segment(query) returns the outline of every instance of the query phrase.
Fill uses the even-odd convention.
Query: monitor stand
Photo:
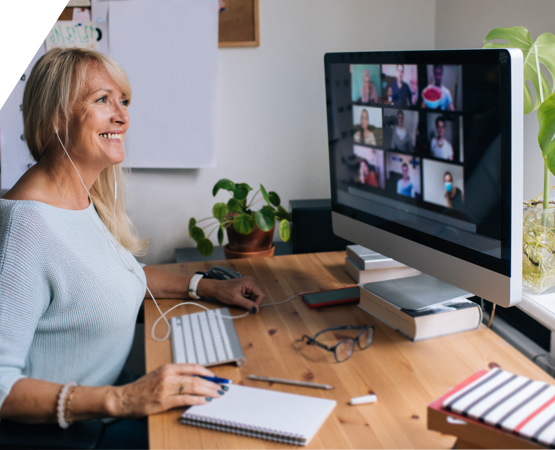
[[[368,283],[361,285],[364,289],[380,297],[390,303],[402,309],[415,310],[419,310],[447,301],[461,299],[470,297],[472,294],[451,285],[440,280],[425,274],[421,274],[416,276]]]

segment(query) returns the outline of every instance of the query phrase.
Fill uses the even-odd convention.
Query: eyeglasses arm
[[[303,341],[306,337],[307,343],[308,344],[315,344],[321,348],[323,348],[329,351],[333,351],[333,348],[326,345],[315,340],[314,337],[310,337],[306,335],[303,335]]]

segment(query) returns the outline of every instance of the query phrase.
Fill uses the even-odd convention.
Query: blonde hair
[[[124,69],[111,58],[97,51],[75,48],[53,48],[37,61],[27,81],[23,97],[22,107],[24,126],[24,136],[32,157],[38,162],[47,148],[53,144],[56,137],[55,133],[61,123],[65,123],[66,149],[69,143],[69,123],[72,118],[72,106],[82,93],[85,83],[87,69],[92,63],[104,68],[131,100],[131,87]],[[99,216],[113,235],[117,227],[117,240],[134,255],[139,256],[145,255],[150,241],[139,238],[136,230],[125,211],[125,190],[122,166],[118,164],[107,168],[102,171],[91,187],[90,194]],[[114,187],[116,180],[118,187],[117,205],[114,204]],[[116,216],[114,224],[114,210],[116,206]]]

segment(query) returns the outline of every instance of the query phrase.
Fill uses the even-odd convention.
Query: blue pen
[[[213,382],[217,384],[232,384],[232,381],[228,379],[217,377],[211,377],[195,375],[206,380]]]

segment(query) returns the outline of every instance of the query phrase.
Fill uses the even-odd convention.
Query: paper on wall
[[[91,14],[90,9],[86,8],[74,8],[72,18],[73,21],[82,22],[90,22],[91,20]]]
[[[23,122],[21,108],[24,88],[31,71],[37,60],[45,53],[44,47],[42,44],[38,51],[3,106],[0,110],[0,165],[1,169],[0,176],[0,189],[11,189],[18,180],[34,162],[30,154],[27,146],[23,138]]]
[[[108,15],[110,56],[123,66],[129,77],[134,92],[129,110],[131,122],[128,134],[129,159],[126,163],[135,168],[194,168],[215,167],[216,161],[216,82],[218,38],[218,0],[135,0],[131,1],[110,1]]]
[[[93,50],[97,50],[97,42],[98,36],[94,22],[57,21],[45,40],[46,50],[61,46],[85,48]]]

